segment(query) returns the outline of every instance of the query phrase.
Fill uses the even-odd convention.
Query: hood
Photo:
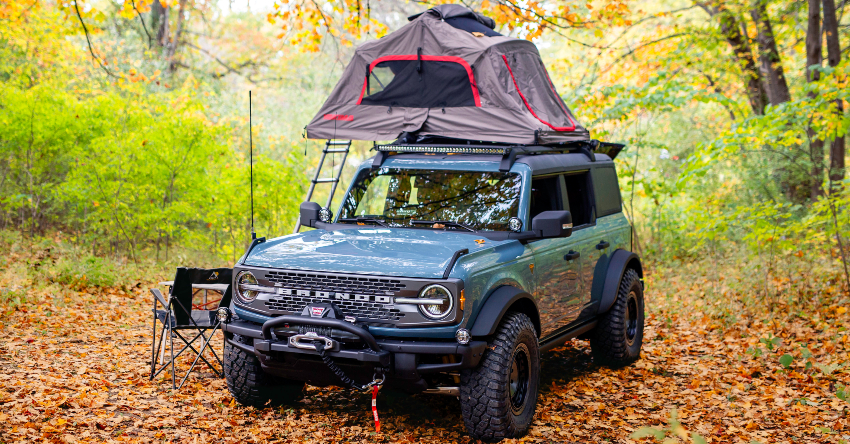
[[[473,234],[434,230],[372,227],[332,231],[315,230],[274,239],[256,246],[244,261],[244,265],[272,268],[422,278],[441,278],[453,254],[458,250],[469,249],[470,253],[490,248],[503,242],[487,241],[482,245],[474,241],[482,238]]]

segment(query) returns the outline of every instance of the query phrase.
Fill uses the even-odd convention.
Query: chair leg
[[[165,369],[167,368],[169,363],[165,363],[164,358],[165,352],[169,345],[166,341],[166,335],[171,335],[171,330],[166,328],[168,326],[164,325],[160,332],[160,337],[156,353],[159,357],[158,362],[159,368],[154,370],[156,371],[151,374],[150,380],[152,380],[157,376]],[[176,356],[179,357],[179,352]]]
[[[188,378],[189,374],[193,371],[199,359],[203,359],[209,366],[210,364],[203,358],[203,354],[212,339],[215,333],[219,326],[218,322],[213,328],[213,330],[209,338],[207,339],[203,332],[200,333],[205,339],[201,348],[196,357],[193,361],[184,377],[182,379],[177,389],[179,390],[184,384]],[[219,376],[221,375],[215,367],[210,366],[213,371]],[[212,347],[209,348],[212,350]]]
[[[172,348],[172,361],[178,359],[187,349],[197,354],[198,350],[191,345],[203,335],[200,334],[196,335],[191,341],[188,340],[176,330],[169,330],[169,337],[173,340],[174,336],[184,342],[184,346],[174,353]],[[160,367],[154,375],[155,377],[173,363],[169,361],[164,366]],[[213,367],[203,356],[201,359],[210,366]]]
[[[151,380],[153,379],[153,375],[155,371],[156,357],[157,353],[156,346],[157,343],[156,338],[156,320],[157,322],[156,313],[156,299],[154,299],[153,319],[152,332],[151,364],[151,371],[150,369]]]
[[[176,390],[176,380],[175,373],[176,369],[175,365],[174,344],[173,346],[174,335],[175,331],[170,329],[169,330],[169,335],[171,358],[170,364],[171,368],[172,390]]]
[[[199,338],[203,337],[206,341],[206,337],[202,332],[194,337],[191,341],[187,341],[183,336],[178,333],[176,334],[188,345],[182,349],[181,352],[187,348],[191,349],[195,354],[200,355],[200,352],[190,345],[193,343]],[[202,356],[199,358],[214,370],[215,368],[208,360]],[[217,360],[218,360],[218,356],[214,354]]]

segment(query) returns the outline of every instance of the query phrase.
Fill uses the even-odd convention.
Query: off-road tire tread
[[[269,405],[276,405],[291,402],[303,391],[303,384],[274,377],[263,372],[258,358],[226,342],[224,353],[224,370],[227,386],[230,393],[239,404],[260,408]]]
[[[624,274],[619,287],[616,301],[609,311],[601,317],[597,325],[591,333],[590,339],[591,351],[595,362],[612,367],[619,367],[631,364],[640,358],[640,347],[642,340],[642,324],[639,328],[640,341],[638,345],[637,353],[630,354],[624,333],[628,296],[633,286],[637,286],[637,294],[642,307],[643,297],[639,274],[633,269],[629,267]]]
[[[530,318],[523,313],[507,313],[499,328],[490,341],[477,368],[462,370],[460,393],[462,417],[468,432],[473,439],[479,439],[486,442],[494,442],[502,439],[519,437],[526,432],[532,421],[536,407],[537,393],[529,393],[527,402],[533,403],[528,424],[518,424],[514,423],[509,399],[503,394],[507,388],[507,379],[503,373],[510,372],[513,347],[523,331],[530,332],[536,345],[536,330]],[[537,363],[532,362],[532,366],[537,366],[537,371],[531,371],[539,377],[539,358]]]

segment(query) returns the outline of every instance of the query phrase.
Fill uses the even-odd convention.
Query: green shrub
[[[55,268],[52,273],[51,278],[54,282],[68,285],[75,288],[92,286],[97,287],[106,287],[113,286],[120,282],[120,274],[118,269],[118,265],[107,259],[102,258],[89,255],[78,256],[62,257],[57,263]]]

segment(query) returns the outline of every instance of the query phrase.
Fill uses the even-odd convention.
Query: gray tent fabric
[[[476,141],[516,144],[545,144],[589,140],[589,132],[580,125],[557,93],[535,45],[529,41],[503,36],[484,36],[453,27],[444,21],[445,17],[481,16],[460,5],[441,5],[412,18],[410,22],[395,32],[360,46],[324,105],[306,128],[307,137],[312,139],[393,140],[403,132]]]

